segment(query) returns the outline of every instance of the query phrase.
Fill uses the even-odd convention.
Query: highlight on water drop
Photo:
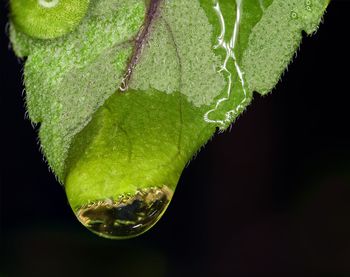
[[[38,0],[38,4],[43,7],[46,8],[53,8],[59,4],[59,0]]]

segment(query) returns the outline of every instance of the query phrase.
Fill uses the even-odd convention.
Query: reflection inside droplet
[[[133,195],[126,195],[119,198],[119,200],[115,201],[108,199],[90,204],[80,208],[76,213],[76,215],[80,222],[91,231],[103,237],[114,239],[122,239],[134,237],[143,233],[152,227],[160,218],[165,211],[173,195],[173,191],[166,186],[155,187],[139,190]]]

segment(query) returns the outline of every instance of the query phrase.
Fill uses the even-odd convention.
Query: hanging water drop
[[[76,215],[80,222],[91,231],[102,237],[113,239],[124,239],[134,237],[142,234],[152,227],[162,216],[170,202],[173,194],[172,190],[166,186],[155,187],[139,190],[133,195],[128,194],[121,197],[117,200],[109,199],[98,201],[84,206],[77,210]]]

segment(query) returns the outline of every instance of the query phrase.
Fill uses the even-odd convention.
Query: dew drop
[[[166,186],[155,187],[139,190],[133,195],[129,194],[121,197],[116,201],[111,199],[95,202],[82,207],[75,213],[80,222],[91,231],[102,237],[113,239],[125,239],[138,236],[150,229],[162,216],[170,202],[173,194],[172,190]]]

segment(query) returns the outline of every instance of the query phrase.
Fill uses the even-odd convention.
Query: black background
[[[111,241],[100,238],[85,230],[76,220],[67,203],[64,192],[48,169],[38,149],[36,132],[25,118],[22,90],[22,67],[8,47],[8,41],[5,32],[1,31],[0,142],[1,147],[0,160],[0,276],[204,276],[350,276],[350,205],[349,62],[348,23],[350,3],[346,1],[332,1],[320,30],[312,37],[305,38],[296,59],[272,94],[265,97],[255,96],[253,103],[228,132],[216,136],[185,169],[172,203],[161,221],[150,231],[136,239],[124,241]],[[5,30],[7,10],[1,1],[1,30]]]

